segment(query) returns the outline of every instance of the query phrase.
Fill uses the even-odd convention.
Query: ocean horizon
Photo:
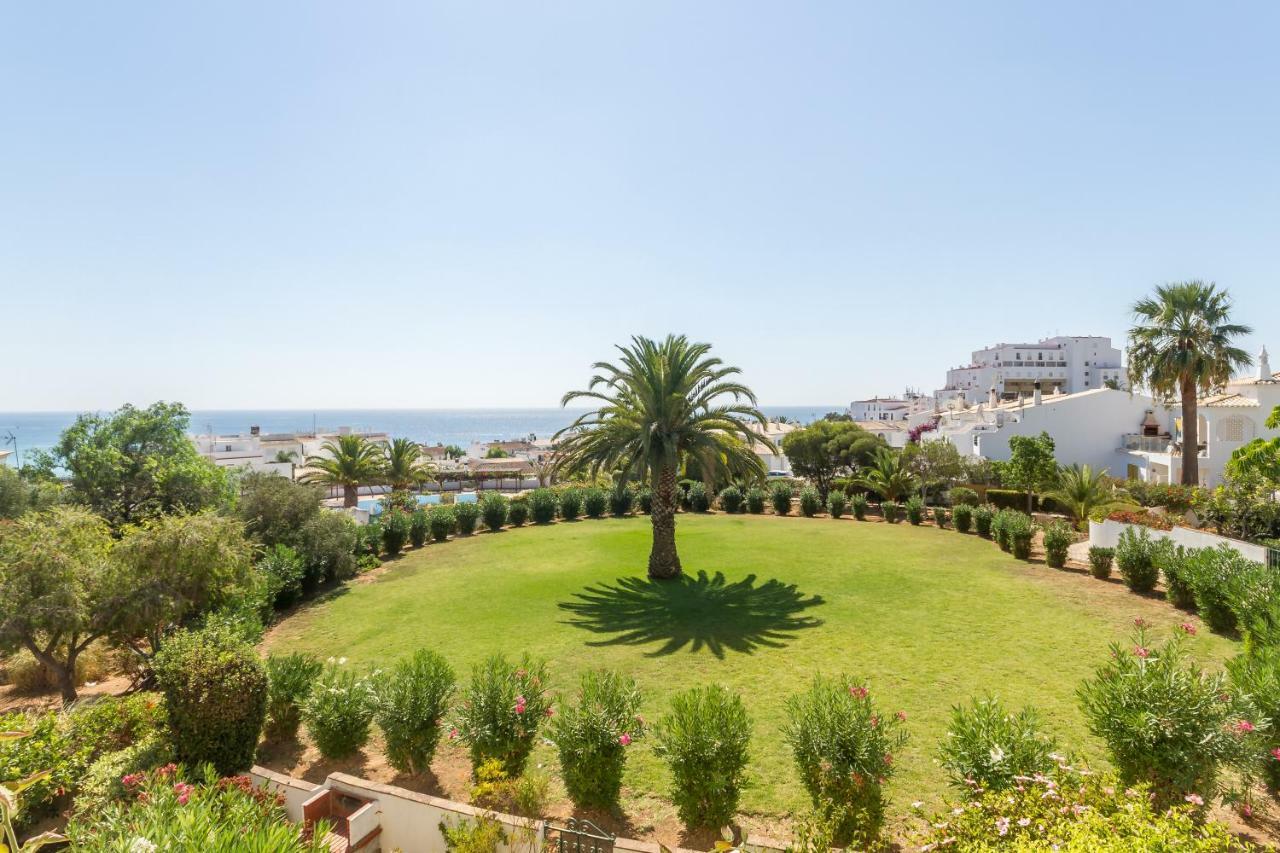
[[[406,437],[424,444],[455,444],[465,447],[475,441],[511,440],[533,435],[542,439],[569,425],[584,409],[562,409],[557,407],[511,408],[484,408],[434,409],[290,409],[286,410],[246,409],[192,410],[188,432],[192,434],[226,434],[247,433],[255,425],[264,433],[330,431],[344,426],[388,433],[394,437]],[[0,412],[0,450],[16,450],[21,454],[54,446],[63,430],[72,424],[80,412]],[[845,411],[846,405],[823,405],[777,406],[761,405],[761,410],[771,418],[782,416],[801,422],[813,421],[832,411]],[[17,453],[9,463],[18,463]]]

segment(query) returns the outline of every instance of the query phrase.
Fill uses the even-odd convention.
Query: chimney
[[[1257,372],[1257,381],[1271,381],[1274,377],[1269,362],[1269,356],[1265,344],[1258,355]]]
[[[1033,400],[1032,405],[1037,406],[1041,405],[1042,399],[1042,389],[1040,380],[1036,379],[1033,386]]]
[[[990,389],[989,394],[989,405],[994,408],[998,405],[998,397],[996,388],[993,384]]]

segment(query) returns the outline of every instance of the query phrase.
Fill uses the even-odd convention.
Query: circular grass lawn
[[[634,677],[645,693],[644,714],[651,721],[665,711],[671,693],[715,681],[740,692],[754,720],[750,783],[741,808],[768,824],[807,805],[781,731],[786,696],[802,689],[815,672],[867,679],[882,711],[905,710],[910,739],[889,789],[893,813],[902,814],[915,799],[937,806],[948,789],[935,755],[953,705],[990,692],[1012,706],[1035,705],[1064,750],[1101,764],[1101,746],[1088,735],[1073,694],[1104,658],[1112,641],[1125,641],[1137,616],[1151,622],[1161,636],[1191,618],[1157,598],[1133,595],[1120,583],[1015,560],[990,542],[951,530],[848,520],[681,514],[676,535],[686,575],[681,581],[651,582],[644,577],[651,532],[647,517],[564,523],[466,537],[413,551],[282,622],[267,640],[271,651],[306,650],[322,657],[345,656],[354,667],[383,668],[421,647],[434,648],[452,663],[464,684],[471,665],[496,650],[515,658],[526,650],[547,659],[556,690],[569,694],[584,669],[610,666]],[[636,742],[627,769],[624,810],[650,824],[663,812],[667,775],[645,741]],[[1189,643],[1194,654],[1211,667],[1235,653],[1235,644],[1201,628]],[[554,750],[544,743],[535,760],[554,771]]]

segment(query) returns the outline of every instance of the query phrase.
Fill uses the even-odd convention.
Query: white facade
[[[214,435],[196,435],[191,439],[200,454],[221,467],[242,468],[252,471],[273,472],[292,478],[301,468],[308,456],[326,456],[323,445],[344,435],[358,434],[377,444],[385,445],[390,442],[386,433],[354,430],[349,427],[341,427],[333,432],[319,432],[315,434],[259,434],[254,427],[248,434]]]
[[[782,449],[783,440],[786,434],[802,427],[793,424],[770,421],[763,429],[757,424],[752,424],[752,429],[770,440],[776,448],[776,452],[771,451],[764,443],[756,443],[755,450],[768,472],[790,476],[792,472],[790,463]]]
[[[910,425],[902,421],[862,421],[854,420],[857,426],[885,440],[890,447],[902,449],[908,442]]]
[[[901,397],[875,397],[868,399],[851,401],[848,411],[853,420],[860,423],[871,422],[907,422],[912,416],[934,411],[935,403],[933,398],[908,388]]]
[[[973,352],[971,363],[948,370],[946,386],[934,394],[939,402],[963,401],[972,404],[987,402],[994,388],[998,401],[1032,395],[1034,382],[1039,381],[1045,395],[1057,391],[1067,394],[1108,387],[1108,382],[1127,388],[1127,375],[1121,363],[1121,351],[1112,345],[1110,338],[1087,336],[1058,336],[1027,344],[1001,344]]]

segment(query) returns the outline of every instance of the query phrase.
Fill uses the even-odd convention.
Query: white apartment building
[[[345,435],[358,434],[377,444],[389,445],[388,433],[359,430],[348,427],[340,427],[330,432],[261,434],[257,426],[252,426],[247,434],[192,435],[192,441],[201,455],[222,467],[245,468],[252,471],[273,472],[292,478],[303,466],[308,456],[325,456],[324,444]]]
[[[754,423],[750,426],[754,432],[761,434],[772,442],[777,451],[772,451],[762,442],[757,442],[754,447],[756,454],[761,460],[767,472],[774,476],[785,475],[789,477],[792,473],[790,462],[782,449],[783,440],[787,433],[791,432],[802,427],[794,424],[769,421],[767,425],[763,427]]]
[[[906,422],[914,415],[933,412],[935,407],[935,399],[909,388],[899,397],[875,397],[851,402],[848,411],[853,420],[862,424],[869,422]]]
[[[947,370],[946,386],[934,394],[939,403],[966,402],[970,404],[987,401],[993,387],[999,400],[1014,400],[1032,395],[1034,385],[1038,380],[1045,395],[1057,392],[1068,394],[1115,385],[1121,388],[1127,388],[1127,376],[1121,362],[1121,351],[1112,345],[1110,337],[1060,336],[1045,339],[1036,343],[1008,344],[1004,343],[973,352],[970,364]]]

